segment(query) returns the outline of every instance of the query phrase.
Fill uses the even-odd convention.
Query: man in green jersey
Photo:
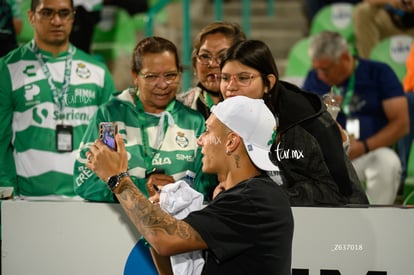
[[[107,68],[91,56],[71,45],[69,39],[74,17],[73,0],[32,0],[28,15],[29,21],[34,30],[34,39],[0,59],[0,127],[0,186],[14,186],[16,195],[35,197],[43,196],[76,197],[73,186],[73,167],[80,141],[92,115],[102,103],[106,102],[115,89],[113,80]]]

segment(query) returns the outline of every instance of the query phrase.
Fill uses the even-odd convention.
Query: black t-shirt
[[[275,274],[286,275],[291,273],[291,252],[293,233],[293,218],[288,197],[278,185],[266,176],[258,176],[242,182],[232,188],[221,193],[206,207],[199,211],[190,213],[184,220],[192,226],[202,237],[209,247],[206,253],[206,261],[203,274],[212,274],[216,275],[225,274],[264,274],[268,275]]]

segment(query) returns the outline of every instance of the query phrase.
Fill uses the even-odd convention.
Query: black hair
[[[235,60],[246,66],[253,68],[260,72],[262,80],[264,84],[268,89],[268,93],[265,93],[263,98],[267,106],[274,112],[275,112],[271,102],[271,98],[276,96],[278,87],[277,83],[279,78],[279,75],[275,60],[272,54],[270,49],[263,41],[259,40],[248,40],[244,41],[241,41],[232,45],[226,52],[222,61],[220,65],[220,71],[227,62]],[[276,82],[271,88],[271,83],[267,77],[269,74],[273,74],[276,78]]]
[[[31,11],[34,12],[36,11],[36,9],[40,4],[43,0],[31,0]],[[70,0],[70,4],[72,9],[74,9],[74,4],[73,0]]]
[[[150,53],[161,53],[167,51],[173,53],[175,57],[177,70],[181,72],[182,70],[180,63],[177,49],[174,43],[164,38],[156,36],[148,37],[141,40],[135,47],[132,56],[131,70],[138,74],[142,68],[142,61],[145,54]]]

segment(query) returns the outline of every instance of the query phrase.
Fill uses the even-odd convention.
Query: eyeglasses
[[[153,84],[157,83],[160,79],[163,79],[164,82],[169,85],[175,82],[180,73],[175,71],[176,72],[167,72],[162,74],[150,73],[142,74],[144,73],[139,72],[139,76],[140,75],[143,77],[144,81],[148,83],[149,84]]]
[[[47,8],[44,8],[35,12],[39,14],[39,15],[42,20],[52,20],[57,14],[62,21],[71,20],[74,18],[75,12],[75,11],[68,9],[55,10]]]
[[[198,55],[197,54],[197,58],[200,64],[204,65],[208,65],[212,64],[213,60],[217,63],[215,64],[220,64],[222,61],[224,57],[224,54],[223,54],[216,56],[212,56],[211,54],[203,53]]]
[[[237,85],[247,87],[245,86],[250,86],[252,79],[262,76],[260,74],[256,74],[244,72],[238,74],[234,74],[222,73],[220,76],[220,81],[226,85],[230,85],[229,84],[232,79],[237,82]]]

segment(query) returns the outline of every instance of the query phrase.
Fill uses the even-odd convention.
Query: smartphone
[[[116,123],[110,122],[103,122],[99,124],[100,130],[100,138],[103,142],[105,144],[112,149],[114,150],[118,149],[116,147],[115,135],[117,134],[117,127]]]

